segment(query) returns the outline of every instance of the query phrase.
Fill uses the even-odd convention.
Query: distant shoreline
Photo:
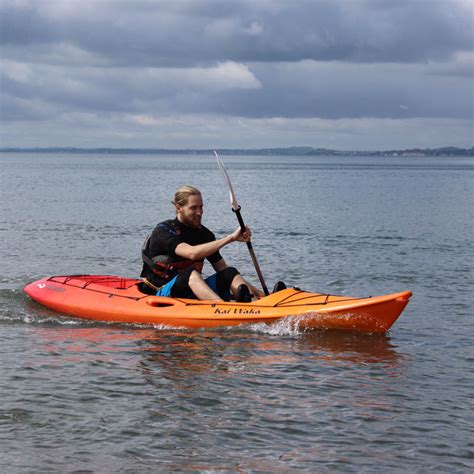
[[[253,155],[262,156],[332,156],[399,156],[403,157],[430,156],[474,156],[474,147],[468,148],[448,147],[419,149],[421,148],[394,150],[366,151],[353,150],[349,151],[344,151],[321,148],[305,147],[288,147],[286,148],[233,149],[216,149],[221,155],[236,155],[249,156]],[[90,148],[68,147],[34,147],[30,148],[8,147],[0,147],[0,153],[60,153],[83,154],[146,154],[155,155],[159,154],[196,155],[204,155],[213,154],[213,149],[179,149],[149,148],[112,148],[106,147]]]

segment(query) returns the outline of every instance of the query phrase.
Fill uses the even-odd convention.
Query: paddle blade
[[[231,205],[234,210],[236,211],[241,208],[240,207],[237,201],[237,199],[234,192],[230,178],[226,170],[222,161],[216,151],[214,151],[214,153],[216,157],[219,168],[227,184],[229,191]]]

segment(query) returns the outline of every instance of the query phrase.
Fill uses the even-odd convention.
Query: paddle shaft
[[[214,151],[219,167],[225,180],[229,190],[231,204],[233,212],[235,212],[237,216],[238,221],[240,225],[242,233],[246,231],[246,227],[240,212],[240,206],[237,201],[230,178],[228,174],[222,161],[216,151]],[[253,263],[265,295],[270,295],[266,285],[252,246],[250,241],[246,243]]]
[[[247,246],[249,252],[257,274],[263,290],[265,295],[269,295],[269,292],[265,282],[259,265],[251,242],[246,242]],[[237,209],[231,208],[236,215],[242,232],[245,232],[246,227],[240,212],[240,205]]]

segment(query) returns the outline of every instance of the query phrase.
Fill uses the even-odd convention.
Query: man
[[[182,298],[194,298],[219,301],[230,299],[231,293],[237,301],[246,302],[251,301],[251,292],[256,296],[264,296],[261,291],[246,282],[235,268],[227,265],[219,252],[221,248],[233,242],[249,242],[252,234],[248,228],[244,233],[239,228],[229,235],[217,240],[212,232],[201,224],[203,212],[203,200],[199,190],[191,186],[182,186],[177,191],[172,202],[176,209],[176,218],[159,223],[145,242],[142,250],[143,264],[142,276],[146,285],[157,291],[157,296],[168,296]],[[204,259],[208,260],[216,271],[214,275],[204,280],[201,273],[203,268]]]

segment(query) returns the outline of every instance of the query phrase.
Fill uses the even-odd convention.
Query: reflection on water
[[[224,370],[239,360],[245,360],[246,364],[279,365],[290,365],[301,361],[301,355],[312,361],[324,361],[327,365],[339,366],[347,363],[356,364],[384,364],[395,368],[403,357],[387,335],[366,335],[333,331],[316,331],[296,333],[289,335],[270,336],[249,330],[243,326],[210,330],[143,329],[122,327],[106,324],[96,327],[97,323],[91,323],[70,319],[69,323],[74,326],[55,325],[53,319],[41,320],[41,325],[32,325],[30,331],[37,346],[46,356],[48,352],[65,351],[71,361],[78,354],[78,361],[83,361],[89,356],[107,358],[135,347],[145,360],[156,362],[162,367],[178,373]],[[81,327],[85,323],[90,327]]]
[[[353,418],[378,423],[392,422],[397,419],[397,403],[390,393],[398,377],[404,373],[403,356],[386,336],[368,336],[330,332],[316,332],[275,336],[247,330],[243,327],[213,330],[165,330],[130,328],[110,325],[67,327],[49,322],[47,326],[31,325],[29,330],[34,342],[31,352],[36,354],[35,359],[27,358],[23,368],[41,374],[46,368],[58,378],[54,398],[45,401],[54,411],[54,406],[76,398],[78,404],[94,401],[107,407],[113,399],[125,403],[124,395],[129,394],[130,400],[139,400],[146,409],[138,414],[144,432],[166,431],[166,437],[152,443],[153,449],[168,449],[170,444],[185,444],[181,449],[187,458],[186,438],[201,438],[203,458],[196,465],[211,467],[220,464],[217,458],[209,465],[207,448],[219,438],[221,460],[225,466],[229,449],[257,447],[270,439],[277,443],[276,449],[286,459],[308,459],[299,452],[298,444],[314,439],[315,424],[330,437],[339,436],[329,427],[338,425],[337,417],[341,410],[350,410]],[[105,408],[94,436],[106,433],[113,418]],[[152,446],[143,446],[134,451],[134,456],[149,456]],[[236,440],[232,433],[236,430],[252,433],[249,438]],[[69,388],[63,392],[63,381],[68,378]],[[279,447],[283,436],[286,440],[283,452]],[[259,465],[249,461],[243,466]],[[76,385],[76,391],[71,391],[71,383]],[[138,427],[135,436],[140,436]]]
[[[156,332],[140,344],[145,352],[147,361],[157,363],[171,376],[181,377],[188,372],[199,372],[232,370],[236,363],[249,365],[276,366],[290,366],[294,364],[301,364],[301,357],[316,364],[319,360],[332,367],[347,364],[384,364],[392,367],[396,367],[401,357],[386,335],[366,336],[333,332],[313,332],[290,337],[270,337],[233,329],[228,332],[224,330],[213,332]]]
[[[333,332],[330,331],[317,334],[305,335],[304,339],[310,350],[327,352],[327,356],[326,360],[345,361],[353,363],[367,364],[374,363],[383,363],[393,367],[397,366],[403,357],[397,348],[392,344],[389,336],[385,335],[366,335],[347,333]]]
[[[133,370],[140,370],[147,384],[161,388],[165,380],[181,392],[186,386],[193,390],[197,382],[204,385],[216,377],[231,380],[237,376],[255,376],[255,381],[270,374],[284,374],[288,382],[293,377],[305,377],[311,375],[312,383],[325,383],[356,367],[362,378],[371,366],[382,367],[384,372],[392,377],[397,377],[403,365],[404,356],[391,342],[390,337],[383,335],[365,335],[335,332],[314,332],[277,336],[251,331],[243,327],[212,330],[165,330],[130,328],[111,325],[66,327],[48,322],[48,326],[32,325],[30,331],[35,348],[35,357],[26,363],[31,368],[59,366],[66,364],[77,364],[99,368],[101,364],[113,364]],[[60,353],[61,357],[50,357]]]
[[[54,317],[46,319],[36,318],[31,330],[39,340],[53,345],[55,341],[65,346],[72,352],[89,351],[93,346],[105,352],[119,351],[125,342],[135,341],[142,349],[156,354],[162,352],[164,356],[177,356],[192,353],[198,358],[211,356],[216,351],[216,357],[223,356],[219,352],[223,347],[230,348],[238,347],[243,350],[251,351],[255,349],[271,351],[280,351],[289,344],[292,352],[296,348],[318,352],[330,352],[334,359],[344,359],[369,363],[389,362],[399,356],[388,335],[367,335],[335,331],[317,331],[299,332],[293,331],[288,335],[283,334],[267,336],[251,330],[247,326],[202,330],[165,328],[158,330],[154,328],[136,328],[128,329],[126,325],[103,324],[71,318],[60,319],[60,324],[56,325]]]

